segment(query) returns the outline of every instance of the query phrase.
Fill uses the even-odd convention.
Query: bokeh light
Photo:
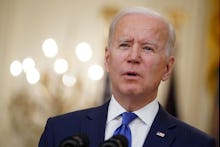
[[[19,76],[21,74],[22,70],[22,65],[19,61],[15,60],[11,63],[10,67],[10,71],[11,75],[15,76]]]
[[[33,70],[31,69],[35,68],[35,61],[31,58],[27,57],[29,58],[25,58],[22,63],[22,67],[25,73],[26,72],[29,70]]]
[[[65,73],[68,69],[68,63],[65,59],[61,58],[59,59],[57,59],[54,63],[54,69],[57,74],[61,74]]]
[[[62,77],[62,81],[65,86],[70,87],[74,86],[77,80],[75,76],[70,74],[64,74]]]
[[[56,56],[58,52],[58,48],[57,44],[55,40],[51,38],[47,39],[43,42],[43,43],[42,47],[44,55],[47,57],[51,58]]]
[[[38,70],[34,68],[29,70],[26,72],[26,78],[28,83],[31,84],[36,84],[40,79],[40,74]]]
[[[99,65],[95,64],[96,65],[91,65],[88,70],[88,75],[90,79],[95,80],[99,80],[103,77],[104,73],[104,72],[103,68]]]
[[[92,51],[91,47],[88,43],[84,42],[79,43],[76,47],[76,54],[78,59],[83,62],[86,62],[90,60],[92,56]]]

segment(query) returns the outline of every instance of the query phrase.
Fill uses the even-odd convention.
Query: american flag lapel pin
[[[165,138],[165,133],[159,131],[155,134],[158,136],[163,138],[164,136]]]

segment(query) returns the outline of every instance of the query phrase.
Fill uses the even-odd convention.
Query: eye
[[[143,50],[149,51],[153,51],[153,48],[148,46],[144,47],[143,46]]]
[[[129,47],[131,46],[127,43],[122,43],[118,46],[125,48],[125,47]]]

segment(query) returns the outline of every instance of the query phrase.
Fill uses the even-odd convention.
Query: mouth
[[[127,72],[126,72],[122,75],[126,76],[131,77],[136,77],[140,76],[137,72],[129,71]]]

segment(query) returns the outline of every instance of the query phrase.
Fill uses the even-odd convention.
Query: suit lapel
[[[176,125],[172,120],[174,119],[160,106],[157,114],[149,132],[144,144],[143,147],[170,147],[175,138],[175,129]],[[81,132],[86,134],[89,138],[91,147],[100,145],[104,140],[107,115],[109,100],[108,102],[101,106],[97,108],[94,108],[94,110],[87,113],[85,118],[82,122],[81,128]]]
[[[175,129],[176,125],[172,120],[170,115],[160,106],[159,109],[158,114],[157,114],[149,132],[144,144],[144,147],[167,147],[171,146],[171,145],[175,138],[174,133],[175,135]]]
[[[99,107],[94,109],[95,110],[90,111],[86,114],[86,118],[85,119],[82,123],[81,130],[81,132],[83,132],[88,135],[88,136],[90,140],[90,146],[93,147],[97,146],[102,142],[104,141],[105,131],[105,126],[107,117],[107,113],[109,102],[108,102],[103,105]]]

